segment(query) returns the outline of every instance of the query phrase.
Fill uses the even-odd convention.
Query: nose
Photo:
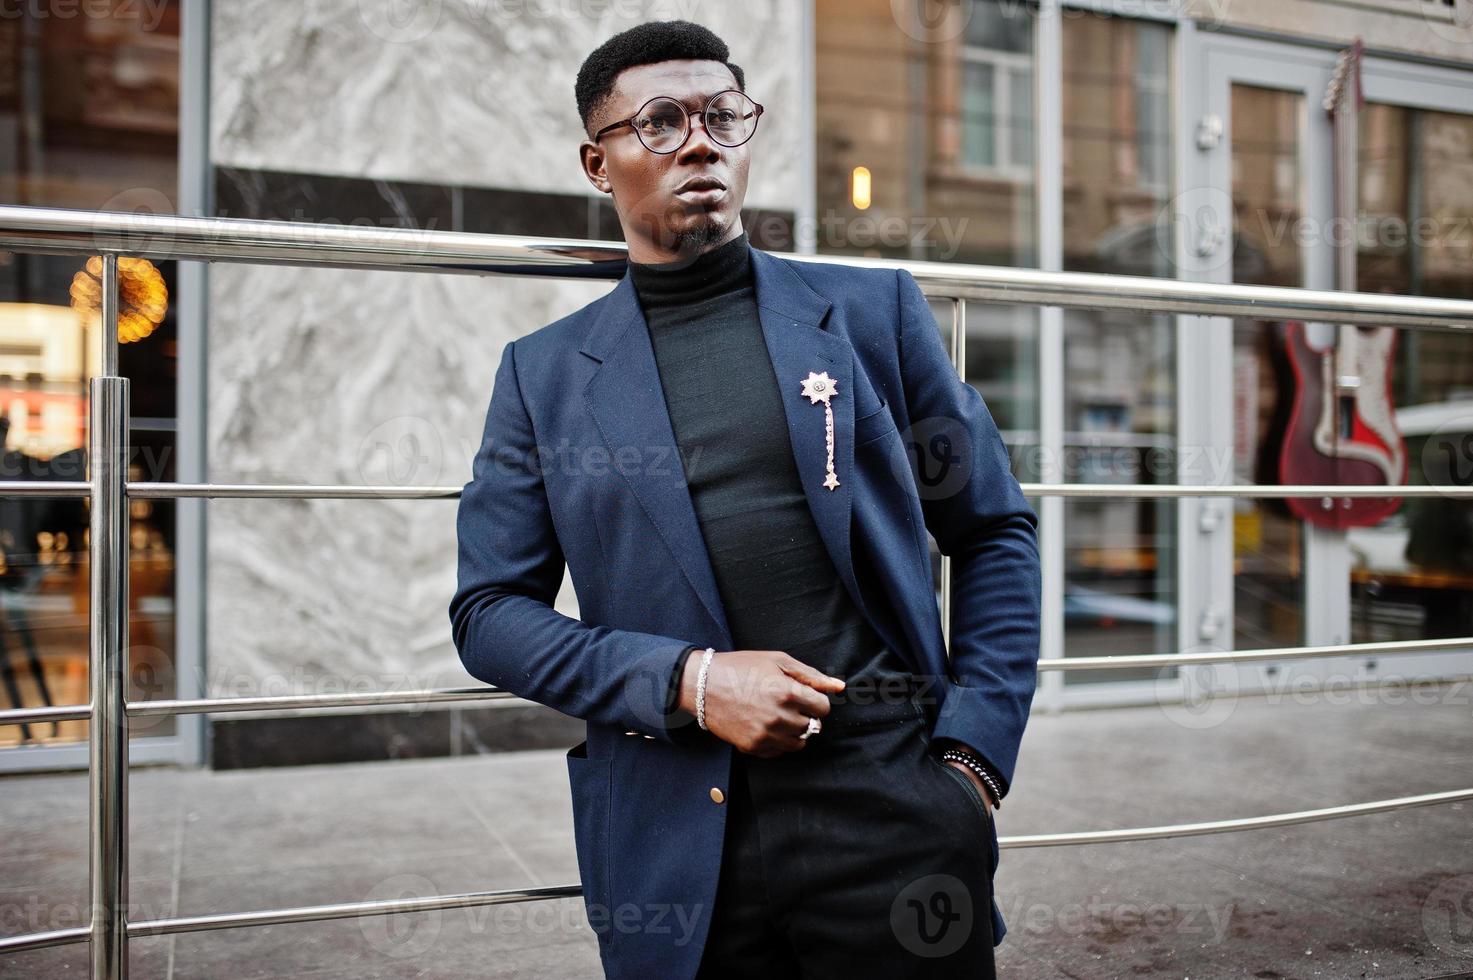
[[[685,140],[677,152],[677,156],[709,156],[720,153],[720,145],[712,139],[705,125],[703,112],[693,112],[688,115],[688,120],[692,120]],[[698,129],[700,133],[699,138],[697,134]]]

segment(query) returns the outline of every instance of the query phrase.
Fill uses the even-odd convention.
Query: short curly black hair
[[[707,27],[685,20],[667,20],[642,23],[613,36],[588,55],[578,71],[575,87],[577,106],[585,130],[589,130],[592,116],[613,92],[617,76],[626,68],[669,60],[712,60],[724,63],[732,73],[739,90],[745,91],[744,74],[740,67],[730,62],[728,45]]]

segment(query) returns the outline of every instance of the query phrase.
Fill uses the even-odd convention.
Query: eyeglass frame
[[[702,127],[706,126],[704,117],[716,100],[724,95],[734,93],[747,99],[755,108],[753,129],[740,143],[728,144],[717,139],[706,127],[707,135],[721,147],[733,148],[743,145],[753,137],[765,107],[739,89],[726,89],[712,95],[699,110],[686,109],[685,104],[670,96],[655,96],[643,103],[634,115],[607,125],[593,135],[592,140],[596,144],[604,134],[626,125],[634,131],[637,138],[647,151],[661,155],[678,152],[688,141],[695,129],[689,122],[691,115],[701,115]],[[680,143],[669,150],[654,150],[647,145],[634,122],[650,104],[663,99],[674,102],[685,110],[686,133]]]

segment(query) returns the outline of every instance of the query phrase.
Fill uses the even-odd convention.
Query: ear
[[[612,194],[612,186],[606,171],[606,154],[600,145],[590,140],[584,140],[579,149],[582,167],[586,177],[594,187],[604,194]]]

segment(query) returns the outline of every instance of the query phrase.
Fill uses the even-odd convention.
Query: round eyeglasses
[[[748,141],[755,132],[763,107],[738,90],[727,90],[713,95],[698,114],[671,97],[656,97],[645,103],[635,115],[603,127],[592,137],[596,143],[604,134],[621,127],[630,126],[647,150],[660,154],[673,153],[685,144],[691,132],[690,115],[700,114],[707,133],[714,142],[727,147],[737,147]]]

